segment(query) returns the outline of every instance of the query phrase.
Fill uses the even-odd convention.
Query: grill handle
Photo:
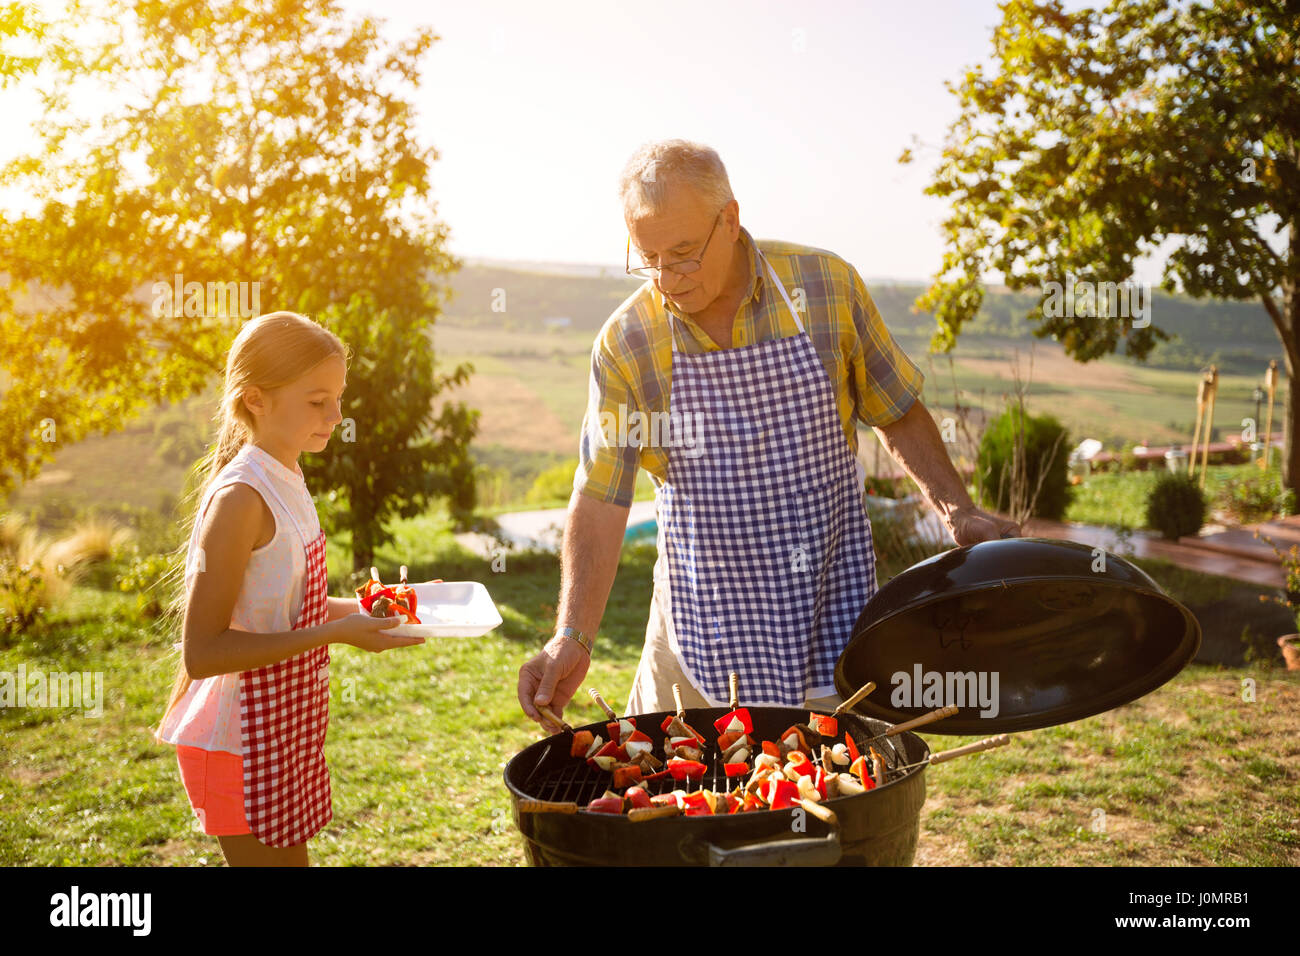
[[[799,799],[799,804],[805,812],[821,820],[831,827],[831,832],[825,838],[812,838],[781,840],[732,849],[726,849],[706,842],[710,866],[827,866],[839,863],[842,853],[839,837],[838,818],[834,811],[814,801]]]
[[[558,802],[524,798],[518,800],[516,805],[519,813],[555,813],[572,814],[577,812],[579,806],[574,802]]]
[[[839,862],[842,854],[838,830],[823,838],[815,838],[783,840],[732,849],[726,849],[707,843],[709,865],[720,867],[749,866],[830,866]]]

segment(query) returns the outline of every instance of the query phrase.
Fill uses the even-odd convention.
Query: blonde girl
[[[353,599],[327,597],[325,537],[297,461],[301,453],[323,451],[340,416],[349,352],[335,334],[295,312],[274,312],[248,321],[230,348],[219,415],[220,428],[194,514],[185,566],[181,669],[157,737],[176,746],[182,780],[202,831],[217,836],[229,865],[306,866],[308,841],[332,818],[330,779],[322,748],[328,722],[328,645],[340,642],[376,652],[424,641],[382,633],[399,622],[358,614]]]

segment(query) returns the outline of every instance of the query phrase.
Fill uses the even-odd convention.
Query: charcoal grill
[[[532,865],[660,866],[786,864],[825,865],[911,865],[915,852],[925,791],[924,770],[931,750],[921,737],[906,731],[874,743],[887,763],[886,783],[863,793],[823,801],[837,819],[829,824],[808,813],[765,810],[722,815],[680,816],[640,821],[621,815],[596,813],[580,809],[612,787],[612,775],[570,755],[571,733],[560,733],[530,745],[507,764],[503,778],[514,799],[514,819],[524,840],[527,857]],[[714,721],[729,712],[727,708],[687,709],[684,719],[707,737],[701,760],[708,767],[702,779],[679,782],[667,776],[644,784],[651,795],[705,787],[718,793],[741,785],[745,778],[726,778],[716,740],[710,738]],[[755,740],[774,739],[792,724],[808,721],[808,711],[794,708],[750,707]],[[839,717],[841,732],[848,729],[859,742],[882,734],[894,725],[846,712]],[[663,721],[671,712],[632,716],[638,728],[652,738],[656,757],[663,755]],[[606,736],[604,721],[577,728]],[[810,741],[816,753],[821,742],[834,743],[814,736]]]

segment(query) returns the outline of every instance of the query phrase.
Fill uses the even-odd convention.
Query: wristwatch
[[[586,650],[589,656],[592,654],[593,640],[574,628],[565,626],[557,628],[556,635],[571,638]]]

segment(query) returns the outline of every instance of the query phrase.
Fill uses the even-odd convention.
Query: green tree
[[[948,350],[984,300],[983,276],[997,273],[1011,289],[1039,289],[1046,283],[1130,281],[1135,259],[1163,244],[1168,252],[1162,286],[1194,296],[1261,301],[1283,345],[1289,380],[1283,480],[1292,488],[1300,481],[1300,444],[1294,438],[1300,418],[1300,291],[1300,5],[1266,0],[1215,0],[1211,3],[1166,5],[1165,0],[1116,0],[1108,6],[1067,11],[1060,1],[1008,0],[993,38],[992,65],[972,68],[955,88],[962,112],[950,128],[929,193],[950,201],[943,265],[917,306],[935,312],[939,327],[932,346]],[[1072,310],[1046,309],[1040,298],[1028,314],[1038,336],[1051,336],[1080,362],[1095,359],[1124,347],[1126,354],[1142,360],[1167,333],[1128,318],[1094,317],[1086,299]]]
[[[36,131],[43,150],[0,169],[0,184],[23,189],[40,208],[0,221],[1,268],[17,291],[34,291],[25,303],[0,300],[0,364],[9,379],[0,403],[0,492],[34,475],[58,446],[118,429],[143,408],[196,394],[224,369],[224,356],[243,319],[280,308],[306,313],[334,330],[355,352],[343,414],[355,422],[355,444],[303,459],[310,488],[337,504],[327,525],[351,531],[356,566],[369,566],[375,546],[391,538],[382,525],[389,516],[414,514],[436,496],[449,494],[458,513],[473,505],[467,446],[474,429],[474,413],[440,394],[466,379],[468,366],[436,372],[430,331],[444,300],[440,279],[459,265],[445,250],[446,227],[435,218],[428,170],[438,154],[417,141],[414,108],[405,95],[420,84],[419,61],[437,38],[427,28],[391,44],[371,17],[348,22],[332,0],[116,1],[102,12],[72,7],[71,19],[51,24],[39,84],[45,114]],[[109,115],[92,123],[73,110],[88,88],[109,93]],[[63,55],[74,32],[85,54]],[[184,302],[168,294],[181,282]]]

